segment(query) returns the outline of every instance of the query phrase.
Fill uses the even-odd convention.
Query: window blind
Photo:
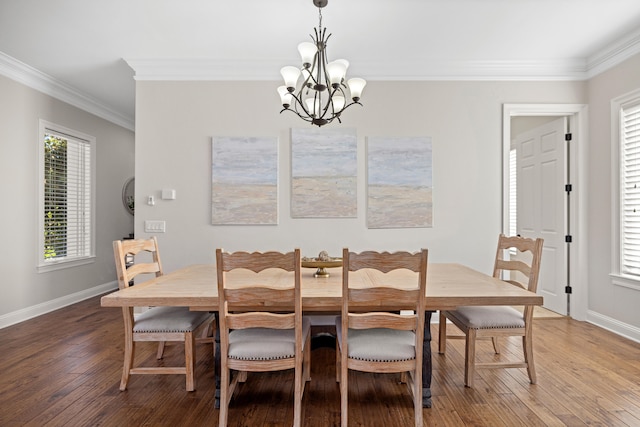
[[[620,131],[622,155],[623,159],[621,163],[622,168],[621,173],[622,180],[621,193],[622,207],[621,218],[622,222],[621,231],[621,273],[640,277],[640,103],[635,105],[621,109],[620,120]]]
[[[49,263],[91,256],[91,200],[91,144],[87,141],[72,138],[62,134],[45,133],[44,142],[44,152],[44,262]]]

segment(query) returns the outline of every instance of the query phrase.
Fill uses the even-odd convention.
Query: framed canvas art
[[[278,223],[278,142],[276,137],[212,137],[212,225],[269,225]]]
[[[367,227],[372,229],[379,228],[417,228],[432,227],[433,212],[432,199],[432,146],[430,137],[368,137],[366,146],[367,156]]]
[[[291,130],[291,214],[293,218],[342,218],[357,217],[357,139],[355,129],[334,128],[330,129],[308,127],[308,128]]]

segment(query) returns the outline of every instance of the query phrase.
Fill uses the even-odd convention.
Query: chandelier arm
[[[362,106],[362,104],[358,101],[353,101],[348,104],[345,105],[341,111],[341,112],[345,110],[349,107],[355,104]]]
[[[296,111],[289,108],[284,108],[279,112],[281,113],[285,111],[287,111],[291,112],[295,114],[300,118],[307,122],[311,123],[313,119],[309,117],[302,115]]]
[[[298,110],[299,106],[307,117],[311,117],[311,115],[302,100],[301,93],[303,89],[302,88],[298,94],[293,93],[291,94],[295,102],[292,103],[293,108],[292,111],[296,113],[298,116],[303,117]],[[312,119],[308,120],[306,121],[312,121],[310,120]]]
[[[339,86],[337,87],[332,89],[330,94],[328,94],[328,98],[329,98],[324,107],[321,116],[320,114],[320,118],[324,118],[328,112],[329,108],[330,105],[334,113],[332,114],[331,120],[344,109],[344,108],[339,111],[335,111],[333,99],[336,92],[339,91],[344,97],[344,92]]]

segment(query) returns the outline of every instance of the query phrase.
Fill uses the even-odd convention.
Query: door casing
[[[588,283],[587,260],[587,183],[587,176],[588,106],[584,104],[503,104],[503,173],[502,188],[503,192],[502,203],[502,231],[507,235],[509,230],[508,218],[509,172],[509,154],[511,142],[511,118],[519,116],[571,116],[571,130],[573,137],[569,154],[569,183],[573,185],[569,203],[569,210],[570,232],[572,239],[569,261],[570,284],[572,288],[570,303],[570,316],[578,320],[585,320],[587,312]]]

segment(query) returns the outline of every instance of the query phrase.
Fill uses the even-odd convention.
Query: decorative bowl
[[[342,258],[333,258],[330,260],[323,261],[315,259],[307,259],[301,261],[301,266],[307,268],[318,268],[313,277],[329,277],[329,274],[326,270],[326,268],[342,267]]]

